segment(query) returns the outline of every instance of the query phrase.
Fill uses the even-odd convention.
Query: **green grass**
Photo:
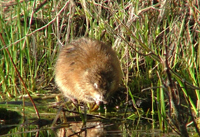
[[[64,44],[78,37],[84,36],[104,41],[112,44],[119,56],[124,75],[124,84],[128,87],[127,92],[129,95],[128,99],[134,102],[139,98],[146,98],[150,95],[155,102],[151,104],[157,106],[157,110],[152,110],[153,115],[157,112],[160,128],[166,132],[170,128],[169,124],[176,124],[171,121],[179,121],[180,125],[191,121],[182,122],[180,119],[182,113],[180,107],[184,106],[188,113],[185,117],[191,117],[190,107],[194,116],[198,118],[199,114],[200,84],[200,40],[199,3],[194,1],[185,1],[180,0],[163,3],[154,3],[147,1],[132,0],[114,1],[107,2],[102,0],[98,2],[81,0],[82,1],[59,1],[53,0],[47,2],[40,7],[42,1],[37,1],[17,2],[12,6],[6,6],[2,4],[0,19],[0,32],[6,44],[5,48],[0,40],[0,100],[9,100],[16,98],[25,93],[24,88],[5,49],[6,47],[9,51],[16,66],[27,87],[28,91],[32,94],[41,92],[50,87],[55,87],[54,81],[54,66],[59,49],[60,43]],[[182,126],[175,126],[179,132]],[[151,116],[156,119],[156,115]],[[32,26],[30,24],[32,17]]]

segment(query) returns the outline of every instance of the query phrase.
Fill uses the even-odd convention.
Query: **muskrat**
[[[122,80],[122,73],[119,61],[115,52],[110,45],[108,45],[100,41],[87,38],[79,38],[66,45],[61,48],[55,67],[55,81],[59,89],[60,89],[64,96],[69,98],[73,100],[76,99],[81,101],[90,103],[95,102],[98,104],[101,102],[106,103],[108,98],[117,90]]]

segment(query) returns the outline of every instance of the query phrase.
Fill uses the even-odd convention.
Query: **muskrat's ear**
[[[95,81],[94,86],[96,90],[97,88],[98,90],[99,86]]]
[[[66,53],[70,53],[75,50],[75,46],[73,45],[68,45],[68,46],[64,48],[65,47],[63,47],[66,52]]]

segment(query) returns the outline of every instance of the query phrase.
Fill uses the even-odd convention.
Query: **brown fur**
[[[58,57],[55,67],[55,80],[59,88],[66,97],[73,99],[75,99],[86,102],[94,102],[98,103],[102,101],[102,102],[106,103],[106,101],[116,90],[119,86],[121,82],[122,78],[122,74],[119,61],[116,54],[112,49],[111,46],[105,44],[99,41],[86,38],[80,38],[74,41],[73,41],[62,48]]]

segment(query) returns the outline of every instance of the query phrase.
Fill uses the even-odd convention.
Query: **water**
[[[125,116],[124,110],[100,113],[98,112],[90,112],[84,113],[83,108],[77,108],[72,105],[67,104],[64,109],[59,110],[60,106],[53,106],[52,103],[46,103],[45,105],[40,102],[40,104],[36,103],[38,110],[40,114],[40,119],[37,118],[36,114],[31,105],[27,102],[28,107],[23,107],[22,103],[17,102],[13,102],[8,104],[0,104],[1,119],[0,132],[0,136],[16,136],[14,137],[23,136],[38,136],[43,137],[49,136],[53,137],[56,136],[60,137],[69,136],[76,136],[99,137],[127,137],[131,136],[144,137],[142,136],[149,137],[172,136],[180,136],[171,130],[167,131],[167,133],[163,133],[159,128],[159,125],[157,121],[147,117],[142,117],[137,115],[137,113],[132,110],[132,112],[128,111]],[[195,133],[193,128],[191,133]]]

